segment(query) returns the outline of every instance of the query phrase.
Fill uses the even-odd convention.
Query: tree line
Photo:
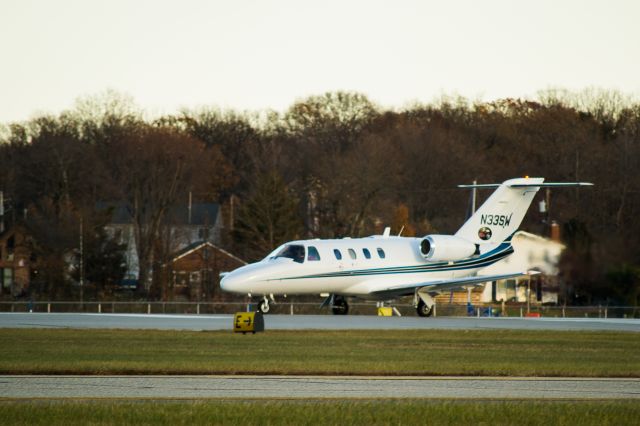
[[[381,108],[360,93],[334,92],[301,99],[282,113],[268,111],[244,113],[212,108],[186,109],[178,113],[148,119],[127,96],[112,92],[79,100],[72,110],[0,127],[0,186],[14,215],[23,219],[35,235],[41,266],[34,290],[53,295],[74,289],[64,269],[67,253],[77,251],[81,222],[87,248],[86,279],[99,285],[117,282],[123,271],[118,255],[123,250],[103,231],[109,215],[96,207],[106,200],[119,200],[129,206],[140,264],[140,281],[148,279],[162,259],[168,209],[173,205],[186,203],[189,192],[198,200],[233,205],[223,237],[225,248],[248,261],[260,259],[284,241],[300,238],[356,237],[380,233],[386,225],[406,236],[456,232],[469,212],[469,194],[455,185],[469,182],[492,183],[523,175],[541,176],[554,181],[589,181],[596,184],[592,189],[566,189],[551,192],[547,214],[531,209],[521,228],[546,236],[551,219],[560,223],[565,251],[560,264],[564,303],[639,303],[640,293],[640,174],[640,104],[622,93],[592,89],[576,93],[559,90],[542,91],[535,100],[505,99],[493,102],[472,102],[463,98],[445,98],[430,104],[416,104],[397,111]],[[154,277],[150,297],[161,297],[162,277]],[[541,191],[536,202],[547,196]],[[489,194],[479,193],[480,201]]]

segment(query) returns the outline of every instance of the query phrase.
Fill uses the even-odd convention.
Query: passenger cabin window
[[[363,248],[363,253],[366,259],[371,259],[371,255],[369,250],[367,248]]]
[[[334,254],[337,260],[341,260],[342,259],[342,255],[340,251],[338,249],[334,249]]]
[[[305,256],[305,251],[304,246],[300,245],[286,245],[281,251],[276,254],[275,258],[290,258],[299,263],[303,263]]]
[[[381,248],[377,248],[377,252],[380,258],[383,259],[385,258],[385,253],[383,249]]]
[[[315,246],[309,246],[307,249],[307,260],[310,261],[318,261],[320,260],[320,256]]]
[[[356,254],[354,250],[350,248],[349,250],[348,248],[349,257],[350,255],[351,259],[355,259],[354,260],[356,259]]]

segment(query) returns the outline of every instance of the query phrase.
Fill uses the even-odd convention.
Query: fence
[[[13,301],[11,302],[0,302],[0,312],[41,312],[56,313],[73,312],[98,313],[173,314],[228,314],[247,310],[247,304],[238,302],[152,302],[140,301],[134,302],[116,301],[86,302],[82,303],[73,301]],[[528,312],[526,305],[510,304],[503,306],[499,304],[487,304],[477,305],[470,308],[465,304],[437,304],[435,315],[440,317],[489,316],[523,317],[532,314],[544,317],[569,318],[640,318],[640,307],[618,306],[531,306]],[[306,302],[280,302],[271,304],[271,314],[312,315],[330,314],[330,309],[320,307],[320,303]],[[377,315],[377,305],[373,302],[350,303],[349,313],[357,315]],[[391,304],[404,316],[415,316],[416,312],[412,304]]]

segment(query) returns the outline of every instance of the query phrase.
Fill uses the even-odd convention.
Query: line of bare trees
[[[383,110],[361,94],[339,92],[310,97],[297,102],[284,112],[241,113],[214,109],[185,110],[177,114],[147,120],[127,97],[112,93],[80,100],[73,110],[20,123],[8,123],[0,131],[0,189],[10,198],[13,211],[27,216],[49,268],[42,272],[41,285],[64,288],[63,254],[77,247],[78,217],[83,219],[92,248],[111,253],[116,249],[101,231],[109,218],[95,208],[103,200],[121,200],[130,206],[142,275],[151,271],[168,207],[185,202],[190,191],[204,201],[227,203],[232,196],[239,201],[231,230],[227,223],[226,248],[249,261],[263,256],[283,241],[297,238],[359,236],[380,232],[384,226],[405,227],[404,235],[454,232],[463,222],[469,206],[469,195],[454,186],[473,181],[494,182],[517,176],[535,175],[554,180],[582,180],[596,183],[592,190],[567,190],[552,192],[549,218],[531,211],[522,228],[546,235],[550,218],[563,225],[563,241],[568,246],[560,265],[567,303],[609,302],[636,304],[640,301],[640,130],[640,104],[617,92],[589,90],[578,93],[546,91],[533,100],[507,99],[489,103],[472,103],[462,98],[444,99],[430,105],[416,105],[401,111]],[[104,282],[118,275],[108,265],[86,265],[94,280]],[[95,259],[110,259],[103,253]]]

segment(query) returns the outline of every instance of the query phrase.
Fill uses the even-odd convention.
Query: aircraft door
[[[357,263],[357,256],[355,250],[351,248],[350,248],[347,250],[349,258],[348,261],[349,261],[349,265],[353,268],[355,268]]]

